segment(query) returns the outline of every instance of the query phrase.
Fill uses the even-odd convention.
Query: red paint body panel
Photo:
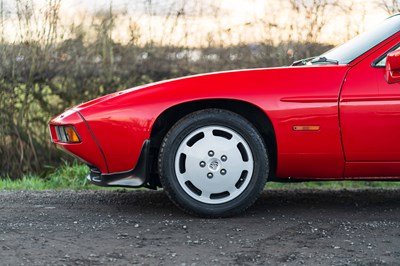
[[[400,42],[400,34],[398,33],[371,49],[347,65],[316,65],[234,71],[206,74],[155,83],[111,94],[80,105],[49,122],[52,138],[57,145],[74,154],[96,167],[103,173],[116,173],[129,171],[135,168],[144,142],[149,138],[156,119],[167,109],[185,103],[203,100],[234,100],[249,103],[264,112],[271,122],[276,136],[277,152],[277,176],[282,178],[319,179],[337,179],[363,177],[391,177],[395,179],[400,176],[400,84],[388,84],[384,77],[385,69],[370,66],[376,59]],[[74,125],[82,140],[80,144],[68,144],[57,141],[53,125]],[[309,131],[293,130],[294,127],[301,127],[316,126],[319,130]]]
[[[348,179],[353,179],[358,177],[362,177],[364,179],[377,179],[381,178],[390,179],[400,179],[398,178],[400,171],[400,162],[350,162],[346,164],[344,177]]]
[[[346,160],[350,162],[373,162],[400,161],[400,83],[388,84],[384,77],[385,73],[385,68],[377,68],[372,66],[373,62],[383,54],[399,42],[399,38],[387,42],[368,57],[350,70],[347,76],[342,90],[340,102],[340,112]],[[362,175],[372,174],[377,171],[368,171]],[[389,171],[389,175],[393,175],[393,171]]]

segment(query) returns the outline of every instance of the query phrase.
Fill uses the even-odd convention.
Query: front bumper
[[[79,159],[89,165],[94,165],[104,173],[109,173],[107,162],[104,154],[96,138],[83,117],[78,111],[68,110],[67,111],[58,116],[50,121],[49,124],[51,139],[57,148],[61,149]],[[71,126],[76,129],[76,131],[79,135],[80,142],[74,143],[66,142],[62,135],[56,130],[66,126]]]

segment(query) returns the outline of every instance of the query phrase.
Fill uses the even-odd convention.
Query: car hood
[[[178,84],[187,81],[192,82],[200,82],[204,80],[208,80],[212,82],[214,76],[233,76],[237,74],[255,71],[263,71],[275,69],[285,69],[289,67],[280,67],[278,68],[268,68],[248,69],[234,70],[213,72],[207,73],[198,74],[187,76],[175,78],[154,82],[143,85],[137,86],[120,91],[108,94],[89,101],[78,105],[72,108],[75,110],[80,110],[90,106],[92,106],[110,99],[128,94],[137,92],[148,89],[156,88],[165,86],[169,86],[173,84]]]

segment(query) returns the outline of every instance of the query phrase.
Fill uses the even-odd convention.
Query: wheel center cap
[[[218,171],[221,167],[221,162],[217,159],[213,159],[209,162],[209,166],[208,166],[210,170],[214,171]]]

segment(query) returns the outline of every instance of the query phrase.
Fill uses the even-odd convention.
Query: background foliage
[[[277,25],[265,22],[264,29],[267,33],[285,31],[301,33],[291,38],[285,38],[271,34],[267,38],[256,43],[239,42],[229,43],[230,36],[234,34],[234,29],[221,29],[221,35],[217,43],[213,35],[196,47],[184,42],[158,42],[148,38],[139,42],[142,29],[132,21],[126,28],[127,41],[119,42],[113,38],[114,31],[121,29],[115,24],[121,12],[114,12],[111,4],[109,9],[100,11],[93,15],[89,24],[85,21],[71,23],[68,27],[60,27],[60,0],[47,1],[47,8],[38,10],[32,0],[13,0],[16,12],[14,29],[18,38],[10,40],[4,30],[7,13],[1,0],[0,81],[0,176],[14,179],[29,173],[38,173],[45,176],[48,171],[53,171],[51,166],[59,164],[63,155],[53,148],[49,140],[47,125],[49,119],[69,107],[114,91],[146,83],[175,77],[207,72],[233,69],[288,65],[297,59],[320,54],[329,49],[332,45],[319,43],[317,34],[325,25],[325,13],[331,8],[352,9],[352,4],[339,5],[337,1],[286,0],[286,4],[297,14],[303,18],[301,27],[294,21],[277,30]],[[381,1],[379,6],[391,14],[399,9],[399,1]],[[185,13],[183,8],[180,12],[166,14],[167,19],[178,19],[185,22]],[[348,37],[358,33],[360,28],[348,27]]]

